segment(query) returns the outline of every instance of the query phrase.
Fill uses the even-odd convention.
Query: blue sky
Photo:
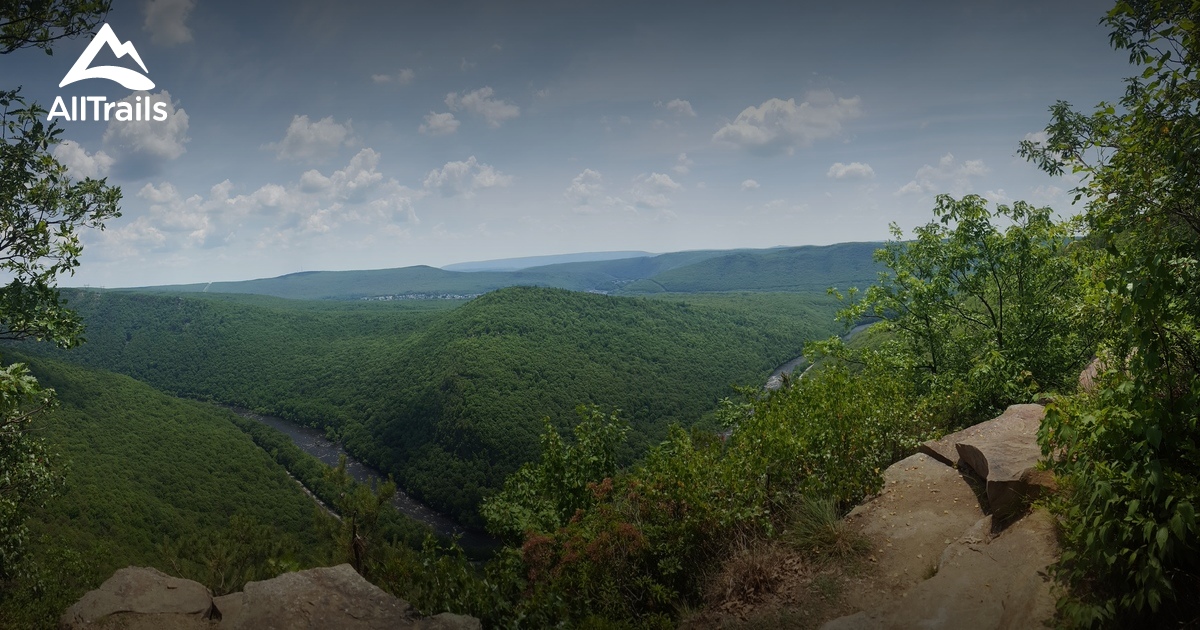
[[[1060,99],[1084,106],[1118,98],[1129,67],[1099,24],[1109,3],[1088,1],[782,3],[602,2],[211,2],[204,0],[117,1],[107,20],[120,40],[134,43],[155,84],[152,97],[172,103],[167,122],[67,122],[57,154],[75,176],[105,176],[124,190],[123,217],[86,237],[82,268],[64,284],[114,286],[243,279],[318,269],[362,269],[583,251],[762,247],[885,239],[891,221],[907,229],[928,220],[936,193],[976,193],[1000,203],[1023,199],[1070,213],[1069,180],[1049,178],[1015,156],[1018,142],[1046,125],[1048,106]],[[134,97],[128,89],[99,78],[57,87],[90,39],[86,37],[59,44],[53,56],[25,50],[0,58],[3,81],[49,107],[56,96],[105,95],[110,101]],[[105,52],[95,62],[133,66]]]

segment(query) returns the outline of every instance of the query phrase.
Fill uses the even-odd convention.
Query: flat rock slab
[[[856,608],[865,608],[899,593],[924,580],[934,569],[944,549],[984,516],[971,482],[960,472],[924,454],[919,453],[892,465],[884,472],[884,487],[880,494],[854,509],[845,519],[848,524],[868,537],[874,544],[867,560],[878,568],[867,582],[848,592],[849,603]]]
[[[994,514],[1005,516],[1017,513],[1031,498],[1036,498],[1049,478],[1043,475],[1036,475],[1036,466],[1042,454],[1037,442],[1037,432],[1044,414],[1042,405],[1011,405],[1001,416],[971,428],[968,433],[955,440],[955,446],[961,463],[985,481],[989,507]]]
[[[82,628],[113,616],[172,616],[188,623],[203,624],[213,604],[211,595],[207,588],[196,582],[172,577],[153,568],[139,567],[127,567],[117,571],[97,589],[87,593],[64,613],[60,620],[60,628]]]
[[[1014,523],[996,537],[989,540],[992,525],[990,516],[980,520],[944,550],[939,559],[937,573],[896,598],[854,614],[831,621],[823,626],[823,630],[939,628],[968,628],[972,630],[1020,629],[1041,627],[1055,615],[1054,598],[1045,568],[1058,557],[1053,519],[1040,509]]]
[[[952,467],[957,467],[961,459],[955,444],[978,438],[984,438],[1002,431],[1009,431],[1003,427],[1010,424],[1011,415],[1019,418],[1018,423],[1027,430],[1032,419],[1032,436],[1036,445],[1036,433],[1044,413],[1044,406],[1036,404],[1011,405],[1001,416],[944,436],[937,440],[926,441],[918,447],[918,451],[936,459]]]

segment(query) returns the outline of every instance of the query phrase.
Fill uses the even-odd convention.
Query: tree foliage
[[[506,476],[537,457],[543,417],[552,417],[564,433],[578,404],[598,404],[622,409],[631,429],[617,456],[624,465],[664,438],[671,421],[690,426],[711,414],[717,400],[733,393],[730,383],[764,380],[772,368],[802,353],[805,342],[833,333],[836,301],[823,294],[729,294],[624,298],[530,287],[513,287],[455,305],[414,301],[378,302],[313,302],[237,296],[149,295],[114,291],[66,293],[88,326],[88,344],[62,353],[43,343],[20,348],[124,373],[171,393],[234,404],[331,431],[360,460],[393,475],[407,493],[458,519],[483,525],[476,512],[481,498],[501,488]]]
[[[111,0],[0,0],[0,54],[7,54],[22,48],[40,48],[47,54],[53,54],[52,45],[59,40],[91,32],[103,19],[111,7]]]
[[[118,216],[119,189],[110,187],[102,180],[74,181],[49,150],[58,142],[62,130],[41,120],[45,112],[35,104],[28,104],[16,90],[0,90],[0,274],[9,280],[0,290],[0,339],[43,339],[63,348],[80,342],[83,328],[77,316],[67,309],[55,285],[59,276],[73,273],[82,250],[78,230],[103,227],[104,221]],[[15,574],[24,546],[26,509],[37,505],[50,492],[53,478],[42,443],[28,434],[33,418],[52,404],[53,390],[43,389],[22,365],[12,365],[0,371],[0,585]],[[90,30],[108,9],[108,2],[69,0],[3,0],[0,4],[0,55],[26,47],[37,47],[49,52],[54,41]]]
[[[1020,201],[990,209],[986,200],[972,194],[961,199],[939,194],[934,210],[935,220],[915,229],[912,240],[905,240],[898,226],[892,225],[893,240],[877,251],[876,258],[885,268],[878,283],[839,316],[850,323],[879,317],[896,335],[922,392],[940,395],[954,403],[946,410],[952,425],[966,425],[993,415],[1032,392],[1073,387],[1074,377],[1093,349],[1090,337],[1074,318],[1082,287],[1070,226],[1054,218],[1053,210]]]
[[[333,552],[333,539],[324,533],[322,513],[285,470],[232,423],[238,417],[213,405],[173,398],[128,377],[39,358],[9,354],[6,359],[19,361],[44,387],[56,390],[56,409],[33,418],[31,427],[59,479],[41,507],[27,502],[19,511],[27,532],[14,575],[0,591],[0,628],[53,628],[65,608],[112,575],[116,569],[131,565],[153,566],[170,574],[197,580],[217,592],[237,591],[245,581],[270,578],[283,571],[328,563]],[[45,471],[45,461],[33,470]]]
[[[1200,498],[1200,453],[1197,427],[1200,403],[1200,159],[1200,3],[1157,0],[1119,1],[1105,18],[1114,48],[1128,52],[1130,63],[1141,72],[1128,80],[1119,104],[1100,103],[1091,113],[1079,112],[1063,101],[1053,105],[1044,143],[1023,142],[1022,153],[1054,176],[1069,171],[1083,180],[1074,193],[1086,203],[1085,223],[1104,256],[1095,266],[1095,282],[1089,298],[1103,333],[1102,359],[1109,372],[1098,395],[1052,409],[1042,430],[1043,448],[1072,491],[1058,507],[1064,517],[1067,548],[1056,574],[1074,590],[1060,602],[1067,619],[1081,625],[1137,625],[1200,620],[1200,527],[1194,514]]]

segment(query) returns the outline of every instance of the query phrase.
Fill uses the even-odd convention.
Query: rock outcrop
[[[845,596],[853,613],[826,623],[824,630],[963,627],[978,630],[1039,627],[1054,615],[1054,601],[1046,569],[1059,555],[1052,518],[1040,509],[1020,516],[1035,495],[1054,487],[1051,474],[1035,469],[1040,453],[1035,436],[1045,409],[1039,405],[1014,405],[999,417],[923,445],[918,454],[894,464],[885,473],[884,491],[851,512],[845,521],[872,540],[874,549],[868,560],[873,565]]]
[[[1041,454],[1036,438],[1045,407],[1035,404],[1011,405],[1001,416],[946,436],[938,440],[926,442],[919,447],[919,451],[953,467],[962,467],[972,472],[986,483],[986,494],[991,512],[1002,516],[1016,512],[1046,490],[1053,489],[1053,480],[1048,474],[1035,469]]]
[[[305,629],[358,630],[474,630],[482,627],[476,618],[446,613],[427,618],[419,617],[407,602],[388,594],[365,580],[347,564],[285,574],[269,580],[247,583],[243,591],[215,598],[205,587],[193,581],[171,577],[153,568],[131,567],[119,570],[97,590],[87,593],[61,617],[59,627],[70,630],[96,628],[136,630],[151,629],[176,630],[278,630]]]
[[[152,568],[129,567],[119,570],[96,590],[87,593],[63,615],[60,621],[60,628],[89,628],[114,619],[129,619],[137,623],[104,627],[138,628],[202,628],[207,626],[212,608],[212,597],[207,588],[197,582],[172,577]]]

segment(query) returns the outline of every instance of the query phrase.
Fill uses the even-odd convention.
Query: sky
[[[52,56],[28,49],[0,57],[0,87],[23,86],[22,94],[49,109],[56,97],[104,96],[109,103],[147,95],[169,115],[162,121],[55,120],[64,130],[55,154],[74,178],[103,177],[123,190],[122,217],[85,234],[81,268],[61,284],[114,287],[250,279],[303,271],[382,268],[588,251],[721,249],[885,240],[892,222],[906,231],[931,219],[936,194],[980,194],[996,204],[1021,199],[1070,214],[1072,180],[1049,177],[1016,155],[1018,143],[1046,127],[1050,105],[1061,99],[1085,108],[1121,97],[1122,78],[1133,73],[1124,54],[1111,49],[1101,19],[1112,3],[1078,0],[783,2],[728,3],[587,1],[507,2],[116,0],[106,20],[119,41],[133,44],[147,70],[103,47],[91,65],[117,64],[146,75],[156,86],[138,93],[104,78],[91,78],[58,87],[92,37],[59,42]]]

